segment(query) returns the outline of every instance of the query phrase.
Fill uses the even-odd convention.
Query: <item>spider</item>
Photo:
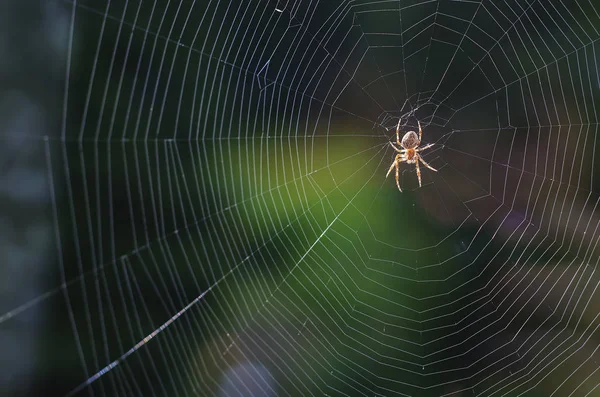
[[[399,167],[400,163],[405,161],[409,164],[415,164],[419,183],[419,187],[421,187],[421,174],[419,164],[419,160],[428,168],[436,172],[438,171],[429,165],[421,156],[418,152],[425,150],[433,146],[431,143],[419,148],[422,136],[422,129],[419,121],[418,123],[419,129],[419,133],[418,138],[415,131],[408,131],[403,137],[401,141],[399,137],[400,119],[399,119],[396,131],[397,139],[396,143],[403,148],[399,149],[393,142],[389,142],[390,144],[398,153],[395,158],[386,175],[386,179],[394,167],[396,168],[395,178],[398,189],[402,192],[399,182]]]

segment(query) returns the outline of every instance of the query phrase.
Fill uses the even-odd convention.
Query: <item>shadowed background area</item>
[[[175,396],[302,396],[311,395],[500,396],[595,395],[598,383],[598,246],[597,100],[600,93],[597,59],[600,19],[598,7],[591,1],[315,1],[64,1],[11,5],[4,52],[38,54],[1,67],[15,87],[0,99],[3,124],[0,170],[2,201],[2,273],[0,317],[1,386],[6,395]],[[416,131],[423,126],[423,157],[437,172],[421,166],[421,187],[413,164],[401,164],[398,191],[393,174],[385,176],[394,158],[395,131]],[[24,20],[46,29],[30,29]]]

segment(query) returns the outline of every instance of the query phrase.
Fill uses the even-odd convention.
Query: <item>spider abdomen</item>
[[[404,135],[402,139],[401,144],[405,149],[412,149],[418,146],[420,142],[419,143],[419,138],[416,133],[417,132],[411,131],[409,131]]]

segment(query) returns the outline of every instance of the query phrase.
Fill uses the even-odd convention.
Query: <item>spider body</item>
[[[405,162],[408,164],[415,164],[419,183],[419,187],[421,187],[421,174],[419,164],[420,161],[428,168],[436,172],[438,171],[432,167],[420,156],[419,152],[429,148],[434,144],[428,144],[422,147],[419,147],[422,136],[422,129],[419,121],[419,135],[414,131],[410,131],[405,134],[401,141],[399,135],[400,120],[399,119],[396,131],[397,138],[396,143],[402,148],[398,148],[392,141],[390,144],[398,153],[395,158],[386,175],[386,178],[395,166],[396,171],[395,175],[397,188],[402,192],[399,182],[399,166],[401,162]]]
[[[409,150],[415,149],[420,144],[420,140],[415,131],[408,131],[403,137],[401,142],[399,143],[404,149]]]

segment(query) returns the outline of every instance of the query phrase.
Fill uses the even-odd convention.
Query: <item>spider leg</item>
[[[395,160],[390,167],[386,175],[386,178],[395,166],[396,171],[395,173],[396,183],[396,184],[401,193],[403,191],[402,190],[399,183],[399,164],[402,162],[406,161],[407,159],[401,156],[403,155],[399,154],[397,154]]]
[[[400,117],[397,125],[396,133],[397,137],[397,144],[400,145],[401,145],[401,142],[399,136],[399,129],[401,121],[401,119]]]
[[[386,174],[386,178],[387,178],[389,174],[392,170],[397,164],[398,163],[398,159],[396,158],[397,159],[393,162],[388,171]]]
[[[415,160],[417,174],[419,183],[419,187],[423,186],[422,185],[421,180],[421,174],[419,164],[419,157],[416,157]]]
[[[405,150],[406,149],[400,149],[395,146],[393,142],[389,142],[392,147],[398,152],[404,154]]]
[[[386,175],[386,179],[392,170],[394,167],[400,165],[398,164],[407,160],[400,154],[397,154],[395,160],[390,167]]]
[[[419,131],[419,142],[421,141],[422,137],[422,127],[421,129],[420,121],[418,121]]]
[[[400,192],[402,192],[402,190],[399,183],[399,163],[400,162],[396,163],[396,172],[395,174],[396,184]]]
[[[419,152],[425,150],[435,145],[433,143],[429,143],[431,144],[428,144],[422,147],[415,149],[418,153]]]
[[[418,157],[421,162],[423,162],[423,163],[425,166],[433,171],[437,172],[437,169],[436,169],[431,166],[419,155]]]

